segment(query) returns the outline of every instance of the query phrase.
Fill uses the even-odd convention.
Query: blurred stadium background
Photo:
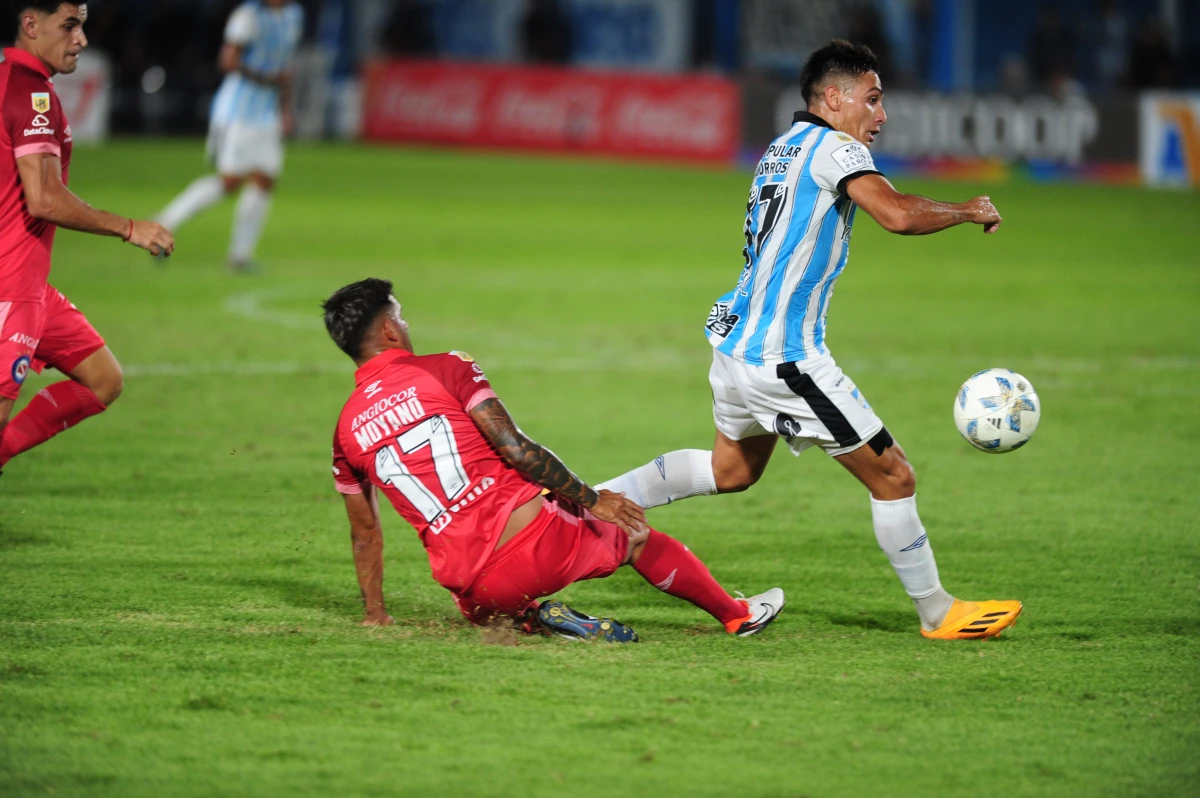
[[[298,137],[447,143],[717,162],[753,161],[800,105],[794,79],[808,52],[835,35],[869,43],[883,59],[890,122],[876,149],[887,172],[997,179],[1015,168],[1039,178],[1191,185],[1200,180],[1200,7],[1198,0],[1011,0],[998,9],[976,0],[301,0],[308,13],[305,43],[298,65]],[[233,0],[93,0],[88,28],[93,43],[77,75],[60,79],[78,140],[129,134],[200,135],[219,79],[214,59]]]

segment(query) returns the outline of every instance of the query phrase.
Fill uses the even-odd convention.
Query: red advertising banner
[[[715,76],[664,76],[533,67],[516,67],[406,60],[375,62],[365,72],[363,136],[368,140],[458,144],[491,148],[510,148],[714,162],[733,162],[740,144],[740,90],[734,82]]]

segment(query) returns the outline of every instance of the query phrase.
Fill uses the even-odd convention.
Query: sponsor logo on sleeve
[[[14,361],[11,371],[12,380],[19,385],[25,381],[31,364],[31,358],[27,355],[23,355]]]
[[[461,351],[455,350],[448,353],[457,357],[461,360],[465,362],[474,362],[474,359],[468,354]]]
[[[847,173],[873,168],[873,162],[866,148],[860,143],[852,142],[836,150],[832,153],[833,160]]]
[[[43,93],[31,93],[33,110],[39,114],[44,114],[49,112],[51,106],[50,95],[47,91]]]
[[[834,137],[843,142],[851,142],[853,141],[852,137],[840,132],[835,132]]]

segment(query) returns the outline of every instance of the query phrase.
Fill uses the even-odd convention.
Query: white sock
[[[221,200],[224,195],[224,184],[218,175],[207,175],[194,181],[159,214],[158,221],[166,227],[173,231],[197,214]]]
[[[272,198],[271,193],[262,190],[257,184],[250,182],[243,189],[235,210],[235,215],[229,259],[232,264],[246,264],[252,260],[270,209]]]
[[[628,498],[646,509],[665,505],[677,500],[699,495],[711,495],[717,492],[712,466],[712,452],[705,450],[678,450],[662,455],[649,463],[595,487],[625,494]]]
[[[914,602],[924,628],[930,631],[940,626],[955,599],[941,587],[935,560],[924,528],[918,516],[915,496],[895,501],[878,501],[872,497],[871,502],[875,534],[881,548],[887,556],[907,593]]]

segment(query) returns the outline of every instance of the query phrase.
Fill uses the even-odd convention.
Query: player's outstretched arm
[[[469,412],[478,427],[507,462],[530,480],[584,507],[602,520],[616,524],[629,533],[641,532],[645,527],[645,518],[643,509],[622,495],[607,491],[595,491],[574,474],[553,452],[527,437],[517,426],[502,403],[498,398],[490,398],[473,407]]]
[[[131,220],[112,213],[94,208],[74,194],[63,184],[61,158],[50,153],[41,152],[25,155],[16,160],[29,214],[36,219],[43,220],[64,228],[92,234],[115,236],[155,254],[172,254],[175,241],[170,231],[156,222]]]
[[[373,486],[367,485],[363,493],[343,494],[348,518],[350,523],[354,560],[364,606],[364,626],[392,625],[396,621],[386,612],[383,593],[383,540],[379,514]]]
[[[1003,220],[987,196],[978,197],[963,203],[950,203],[940,202],[916,195],[899,193],[883,175],[869,174],[852,180],[845,186],[849,197],[887,231],[903,235],[921,235],[933,233],[964,223],[982,224],[985,233],[995,233]]]

